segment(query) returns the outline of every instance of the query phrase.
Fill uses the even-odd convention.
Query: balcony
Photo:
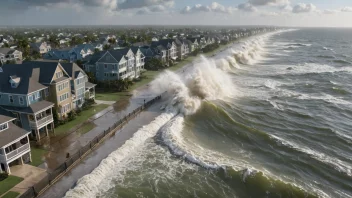
[[[33,129],[37,129],[41,128],[41,127],[53,122],[53,116],[51,115],[47,115],[46,117],[42,117],[38,119],[37,116],[35,120],[29,121],[30,125],[31,128]]]
[[[26,153],[30,151],[30,147],[29,143],[27,143],[23,145],[17,149],[10,152],[6,154],[0,154],[0,161],[7,162],[12,161],[16,159]]]

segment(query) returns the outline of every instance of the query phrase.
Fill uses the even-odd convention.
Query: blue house
[[[45,75],[45,68],[41,68],[27,67],[21,64],[22,65],[4,65],[0,71],[0,107],[12,113],[16,118],[16,124],[30,133],[30,138],[37,140],[41,139],[43,137],[48,136],[49,132],[54,132],[54,127],[52,109],[54,104],[45,100],[49,95],[49,91],[47,86],[43,82],[51,80],[49,75]]]

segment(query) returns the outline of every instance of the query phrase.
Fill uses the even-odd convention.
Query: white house
[[[15,125],[12,121],[17,120],[10,113],[5,110],[0,108],[0,173],[6,173],[11,174],[10,167],[14,165],[21,165],[25,162],[31,161],[31,157],[29,139],[28,137],[29,133],[23,129]]]

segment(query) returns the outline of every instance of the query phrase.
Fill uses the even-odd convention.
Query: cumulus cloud
[[[143,8],[158,9],[153,7],[160,5],[166,7],[172,7],[174,4],[174,0],[0,0],[4,2],[2,2],[2,6],[9,8],[24,9],[28,9],[32,7],[48,7],[46,8],[60,7],[69,6],[67,7],[77,6],[86,7],[84,6],[93,7],[97,7],[106,9],[112,11]]]
[[[308,4],[302,3],[301,3],[297,4],[297,5],[293,7],[292,12],[295,13],[307,13],[316,11],[316,6],[310,3]]]
[[[183,9],[181,11],[182,14],[189,14],[201,12],[210,12],[219,13],[230,14],[237,9],[230,7],[226,8],[226,7],[216,2],[213,2],[210,6],[198,4],[192,7],[191,6],[187,6]]]
[[[162,12],[164,12],[168,9],[165,6],[161,5],[156,5],[158,6],[145,7],[141,9],[136,12],[137,15],[143,15],[148,14]]]
[[[289,0],[250,0],[247,2],[254,6],[266,6],[264,5],[279,6],[288,5],[290,4]]]
[[[340,10],[343,12],[352,12],[352,7],[345,7]]]
[[[238,9],[246,12],[256,12],[257,10],[258,9],[251,4],[249,3],[244,3],[239,5],[238,4]]]

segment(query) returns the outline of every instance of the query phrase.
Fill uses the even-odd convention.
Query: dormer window
[[[56,73],[56,78],[61,78],[63,76],[63,72],[61,71],[60,71]]]

